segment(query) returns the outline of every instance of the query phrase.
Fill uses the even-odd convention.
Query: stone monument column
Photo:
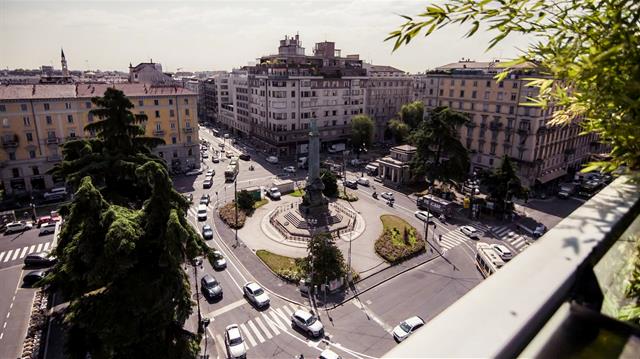
[[[319,133],[317,128],[316,119],[311,119],[310,124],[308,155],[308,173],[307,184],[305,188],[305,194],[303,198],[303,203],[301,207],[301,212],[319,219],[323,217],[328,212],[327,201],[323,194],[324,185],[320,176],[320,140]]]

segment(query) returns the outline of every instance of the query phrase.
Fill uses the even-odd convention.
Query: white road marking
[[[274,310],[285,322],[285,323],[289,322],[290,318],[290,315],[289,317],[283,313],[283,311],[279,308],[278,308]]]
[[[50,245],[50,242],[48,242],[46,243],[45,244],[43,248],[43,251],[47,251]]]
[[[282,309],[290,318],[293,314],[293,313],[289,307],[285,306],[283,306]]]
[[[16,249],[16,251],[15,251],[13,256],[11,260],[13,261],[17,259],[20,251],[20,249]]]
[[[277,326],[279,326],[281,329],[286,330],[285,328],[287,328],[286,322],[285,320],[285,324],[282,324],[281,319],[276,312],[272,310],[272,311],[269,312],[270,315],[273,319]]]
[[[250,327],[260,343],[264,343],[265,339],[264,338],[258,329],[255,325],[251,320],[248,320],[247,325]]]
[[[280,332],[278,328],[269,317],[266,313],[262,312],[261,314],[264,320],[269,326],[276,336],[280,334]]]
[[[36,251],[36,252],[40,253],[38,252],[41,252],[42,247],[42,243],[38,245]]]
[[[1,262],[4,256],[4,254],[7,252],[0,252],[0,262]]]
[[[244,332],[245,336],[249,341],[250,342],[252,347],[257,345],[257,343],[249,331],[244,324],[240,324],[239,326],[242,330]]]
[[[261,317],[255,317],[254,320],[267,336],[267,339],[272,339],[273,336],[272,336],[270,332],[260,318]]]
[[[24,247],[19,257],[19,258],[23,258],[26,254],[29,247],[27,246],[25,247]]]
[[[214,318],[217,316],[221,315],[234,309],[247,303],[244,299],[240,299],[223,307],[213,311],[205,315],[205,316],[210,318]]]
[[[32,245],[29,249],[28,255],[29,254],[30,254],[34,252],[35,250],[36,245]]]
[[[362,304],[360,302],[358,299],[352,299],[350,302],[355,306],[360,309],[364,311],[366,315],[372,319],[379,325],[387,332],[391,334],[393,330],[393,328],[387,324],[370,311]]]
[[[215,340],[220,350],[219,354],[220,353],[225,353],[226,351],[226,350],[223,338],[218,334],[215,335]],[[213,334],[209,333],[213,336]]]

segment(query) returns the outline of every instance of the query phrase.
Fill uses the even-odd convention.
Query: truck
[[[346,148],[345,144],[343,143],[337,143],[329,146],[328,151],[330,153],[336,153],[344,151]]]
[[[271,188],[277,188],[281,194],[286,194],[294,191],[295,187],[295,182],[291,180],[274,180],[272,184]]]
[[[303,169],[307,169],[308,167],[308,158],[306,157],[299,157],[298,160],[297,165],[298,163],[298,168]]]
[[[545,225],[529,217],[525,217],[517,221],[516,226],[527,233],[537,238],[542,236],[547,230]]]
[[[444,215],[446,217],[452,216],[456,207],[454,203],[438,197],[431,195],[425,195],[418,198],[416,202],[418,208],[422,210],[426,210],[432,213]]]
[[[225,177],[225,182],[233,182],[236,178],[239,171],[239,166],[237,160],[232,160],[226,168],[224,173]]]
[[[572,183],[565,183],[560,185],[559,190],[557,194],[558,197],[564,199],[568,198],[574,194],[576,190],[576,185]]]

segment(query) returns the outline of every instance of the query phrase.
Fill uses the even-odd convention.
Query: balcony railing
[[[627,244],[630,237],[621,235],[633,224],[636,232],[640,229],[640,185],[632,183],[628,177],[620,177],[564,219],[532,245],[429,322],[421,329],[386,354],[385,358],[437,357],[578,357],[588,352],[600,357],[638,357],[640,332],[637,328],[601,314],[600,308],[606,309],[607,301],[603,299],[602,285],[610,285],[613,280],[622,281],[620,273],[607,262],[609,279],[601,280],[599,268],[593,266],[604,258],[631,256],[630,252],[620,252],[617,246]]]
[[[46,143],[49,145],[58,144],[60,141],[61,140],[57,137],[50,137],[46,139]]]
[[[187,128],[183,128],[183,132],[186,133],[191,133],[193,132],[193,128],[189,127]]]
[[[154,136],[164,136],[165,132],[164,130],[154,130],[153,133]]]
[[[2,147],[5,148],[14,148],[18,147],[18,141],[12,140],[2,140]]]

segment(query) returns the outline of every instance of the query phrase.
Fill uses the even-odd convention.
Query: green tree
[[[416,129],[423,120],[424,118],[424,105],[422,101],[416,101],[409,103],[402,106],[398,114],[398,119],[404,123],[408,125],[409,129],[412,130]]]
[[[426,119],[419,124],[409,137],[409,141],[418,149],[411,164],[413,176],[422,176],[426,174],[431,180],[447,181],[452,179],[457,180],[463,180],[467,175],[470,161],[467,150],[460,141],[458,128],[469,123],[468,117],[464,114],[452,110],[447,107],[439,107],[430,111]]]
[[[242,210],[246,213],[250,213],[253,212],[254,208],[253,207],[255,203],[256,202],[254,198],[249,192],[245,190],[242,190],[237,194],[238,208]]]
[[[364,149],[370,148],[373,140],[374,132],[374,124],[373,120],[369,117],[365,115],[358,115],[353,118],[351,124],[351,142],[356,153],[359,159],[360,152]]]
[[[392,134],[396,143],[403,143],[410,133],[411,129],[408,125],[400,120],[396,119],[393,119],[388,122],[388,127]]]
[[[59,260],[45,281],[51,290],[59,290],[69,303],[63,319],[67,329],[66,352],[70,358],[85,358],[87,352],[94,358],[124,358],[147,357],[170,358],[194,358],[199,350],[200,335],[188,333],[182,327],[192,311],[191,291],[188,277],[182,267],[184,262],[202,254],[210,256],[211,252],[186,219],[189,202],[174,189],[165,164],[151,153],[152,146],[160,142],[142,137],[144,133],[137,124],[142,118],[128,111],[133,106],[120,90],[108,89],[104,97],[91,99],[99,108],[91,112],[100,120],[85,127],[96,131],[96,139],[73,141],[63,145],[64,160],[53,171],[66,177],[77,190],[72,201],[65,210],[65,222],[61,230],[58,245],[53,252]]]
[[[305,273],[309,273],[313,285],[318,285],[326,283],[334,279],[343,278],[346,273],[345,263],[343,255],[329,234],[325,233],[320,233],[313,236],[309,242],[307,248],[308,252],[307,259],[303,264]]]
[[[338,191],[337,178],[335,174],[329,170],[325,169],[321,169],[320,174],[324,187],[323,194],[327,197],[334,198],[338,196]]]
[[[439,5],[432,4],[415,19],[404,15],[407,20],[398,30],[391,32],[387,40],[395,40],[394,50],[409,42],[421,33],[426,36],[451,24],[470,24],[467,37],[473,36],[481,26],[486,26],[496,34],[489,43],[490,49],[512,33],[525,34],[537,39],[515,60],[502,65],[506,70],[495,76],[500,81],[519,65],[527,63],[534,64],[544,78],[532,78],[529,84],[539,88],[539,98],[529,100],[528,105],[544,107],[555,106],[552,124],[565,124],[580,119],[585,131],[597,133],[601,140],[611,145],[612,162],[595,162],[583,171],[599,168],[610,171],[623,164],[633,170],[640,168],[640,65],[640,29],[638,25],[640,10],[640,2],[634,0],[584,1],[521,0],[505,1],[490,0],[479,2],[470,0],[449,0]]]
[[[487,188],[489,195],[489,200],[494,202],[498,211],[507,212],[513,209],[512,205],[507,205],[514,197],[525,198],[527,194],[527,190],[523,187],[517,174],[517,167],[509,157],[505,155],[500,167],[491,172],[485,173],[483,181]]]

